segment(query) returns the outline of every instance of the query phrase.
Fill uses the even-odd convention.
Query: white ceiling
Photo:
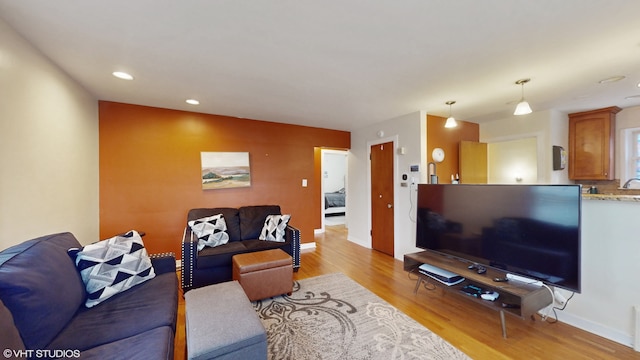
[[[554,109],[568,113],[611,106],[639,106],[640,94],[640,0],[314,0],[182,0],[178,1],[158,0],[0,0],[0,16],[98,99],[128,103],[343,130],[351,130],[420,110],[443,117],[449,114],[448,100],[456,100],[453,110],[454,117],[478,123],[511,115],[522,90],[514,82],[521,78],[532,78],[525,88],[525,96],[535,111]],[[135,81],[122,81],[110,75],[116,69],[134,74]],[[616,75],[627,76],[620,82],[601,84],[597,81]],[[194,107],[183,102],[188,98],[200,99],[201,105]]]

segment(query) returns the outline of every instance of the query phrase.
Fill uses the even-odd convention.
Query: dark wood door
[[[393,142],[389,142],[371,146],[370,152],[371,156],[371,194],[372,224],[371,234],[372,240],[372,248],[394,257],[394,205],[393,182],[394,154]]]

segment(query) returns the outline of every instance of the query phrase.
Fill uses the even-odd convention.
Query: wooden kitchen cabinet
[[[614,180],[615,116],[622,109],[618,107],[608,107],[608,108],[569,114],[569,178],[575,180]]]

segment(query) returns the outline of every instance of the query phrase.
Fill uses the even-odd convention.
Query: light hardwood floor
[[[508,339],[502,337],[499,313],[454,295],[448,294],[439,289],[434,290],[420,289],[417,295],[413,293],[415,278],[403,270],[403,263],[392,257],[360,246],[346,240],[347,233],[344,226],[327,226],[324,234],[315,236],[316,250],[302,252],[300,270],[293,275],[296,280],[330,273],[341,272],[347,275],[461,350],[474,359],[640,359],[640,353],[630,348],[560,322],[554,323],[544,322],[540,318],[523,320],[512,316],[506,316]],[[184,300],[180,297],[174,359],[185,359]]]

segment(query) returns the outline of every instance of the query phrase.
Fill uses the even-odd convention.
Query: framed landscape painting
[[[201,152],[201,167],[202,187],[204,190],[211,189],[218,189],[242,187],[249,187],[251,183],[249,156],[249,152]]]

